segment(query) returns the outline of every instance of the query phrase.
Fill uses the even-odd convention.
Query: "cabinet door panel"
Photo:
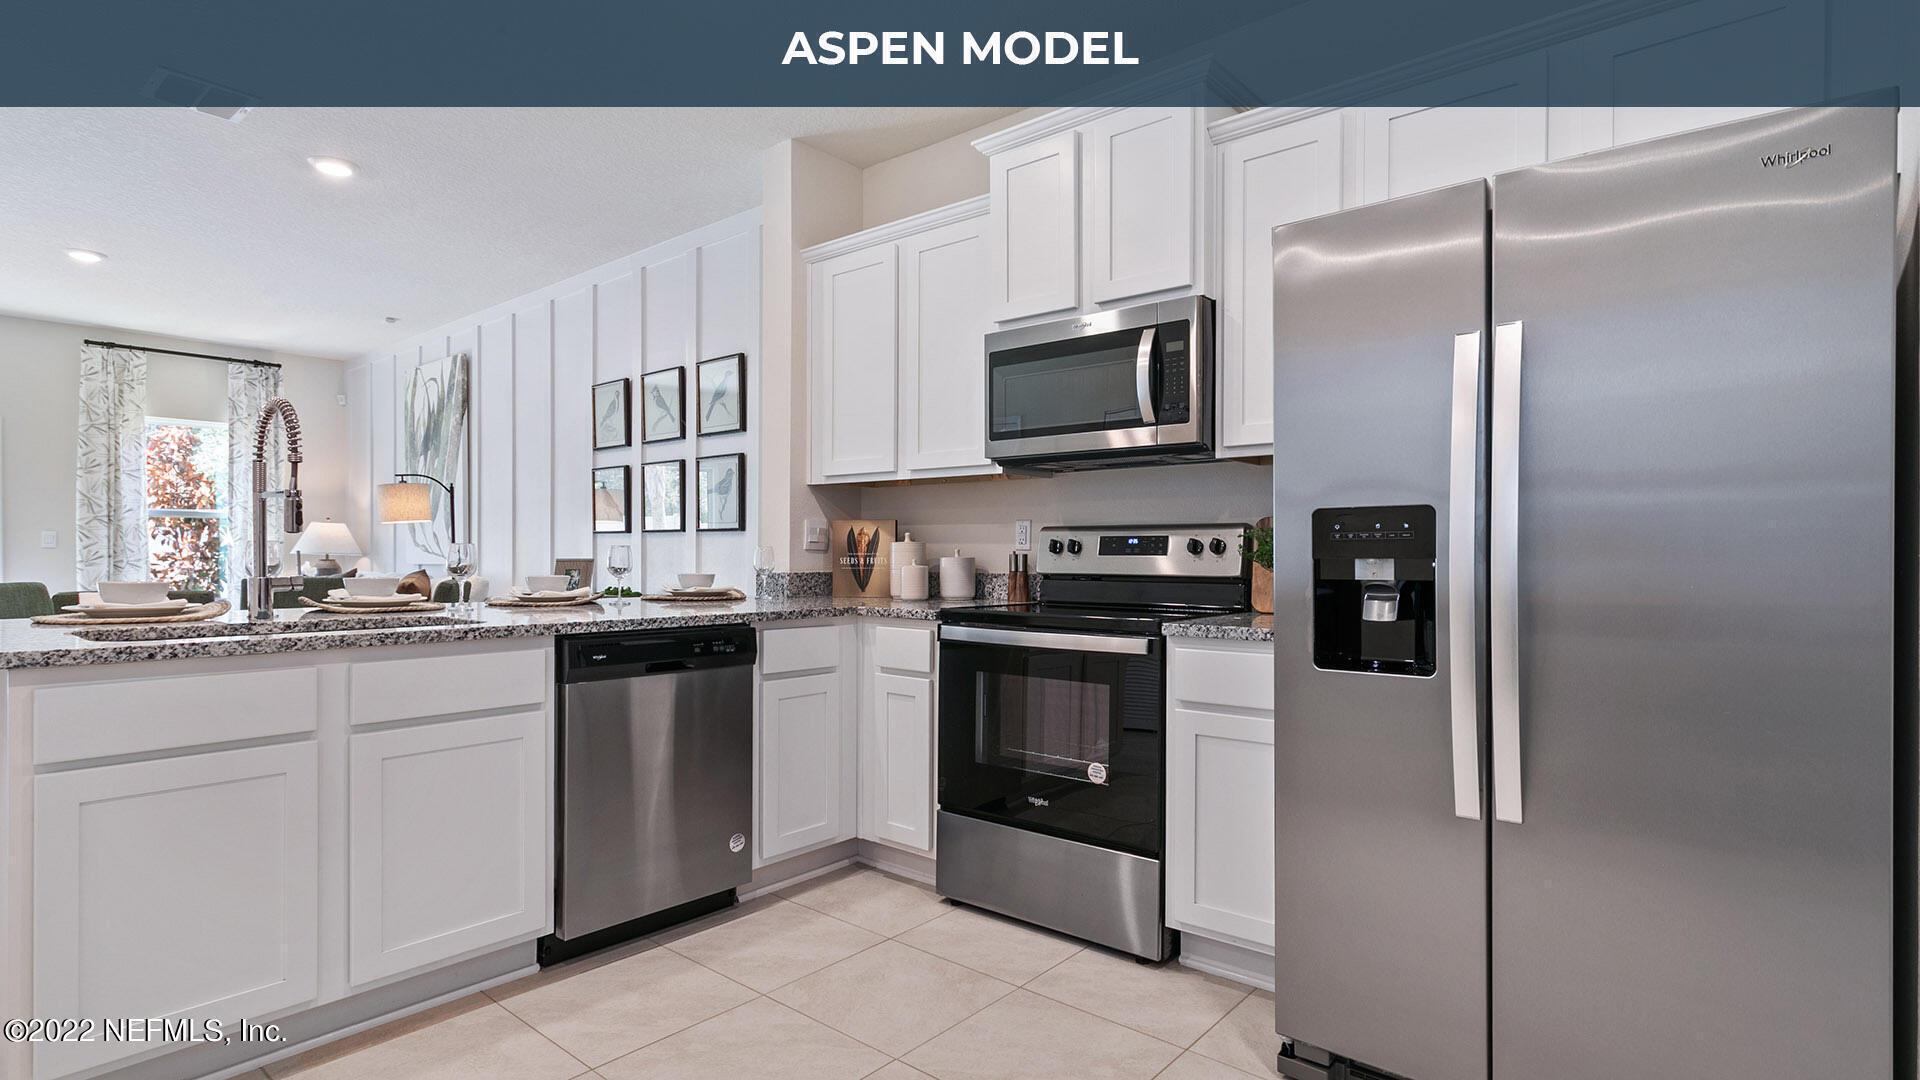
[[[900,242],[903,273],[900,417],[901,467],[908,471],[940,469],[995,472],[984,452],[986,420],[984,334],[991,328],[987,220],[975,217]]]
[[[813,340],[809,366],[814,427],[813,470],[816,480],[891,473],[896,469],[897,255],[895,245],[887,244],[821,261],[810,268],[811,335]]]
[[[1273,437],[1273,293],[1271,229],[1279,225],[1340,209],[1342,185],[1342,117],[1335,112],[1253,134],[1222,147],[1224,282],[1220,308],[1220,456],[1270,454]]]
[[[994,318],[1003,321],[1074,308],[1078,305],[1079,191],[1078,132],[1067,132],[995,155],[990,160],[990,235],[993,278],[997,286],[994,298]]]
[[[551,925],[547,754],[548,714],[542,710],[354,735],[350,738],[350,979],[356,986],[485,947],[533,937]]]
[[[313,1001],[317,992],[318,746],[303,742],[71,771],[34,778],[34,1016],[251,1019]],[[151,1050],[139,1042],[46,1043],[35,1047],[35,1075],[45,1079]]]
[[[762,862],[818,845],[850,838],[854,833],[845,787],[850,765],[840,676],[839,672],[763,681],[760,749],[762,790],[760,839]]]
[[[1171,926],[1271,950],[1274,938],[1274,751],[1272,718],[1176,709],[1169,716],[1168,920]]]
[[[866,732],[868,747],[862,758],[863,774],[861,787],[867,806],[862,811],[864,836],[930,853],[933,845],[933,700],[931,680],[881,672],[872,673]]]
[[[1371,202],[1415,193],[1547,160],[1548,109],[1520,103],[1544,100],[1546,89],[1546,53],[1538,52],[1495,63],[1394,95],[1399,100],[1432,100],[1436,105],[1419,107],[1373,107],[1362,109],[1361,184],[1364,201]]]
[[[1090,124],[1082,134],[1090,170],[1088,226],[1090,233],[1089,296],[1095,302],[1105,302],[1192,285],[1194,268],[1195,110],[1184,108],[1158,109],[1124,109]]]

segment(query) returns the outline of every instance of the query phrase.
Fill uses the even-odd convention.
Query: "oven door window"
[[[939,783],[941,809],[1027,827],[1082,841],[1157,857],[1161,845],[1163,792],[1163,686],[1159,644],[1147,656],[942,641],[940,654]]]
[[[1138,353],[1146,329],[1140,328],[995,352],[989,355],[989,403],[992,438],[1015,439],[1144,426],[1138,386]],[[1149,360],[1153,376],[1157,376],[1158,362]],[[1150,377],[1149,388],[1157,386],[1157,378]]]

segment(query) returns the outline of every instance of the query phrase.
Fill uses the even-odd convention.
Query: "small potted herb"
[[[1273,537],[1272,519],[1268,516],[1255,526],[1246,530],[1243,537],[1243,549],[1252,565],[1251,576],[1251,604],[1256,612],[1270,615],[1273,611]]]

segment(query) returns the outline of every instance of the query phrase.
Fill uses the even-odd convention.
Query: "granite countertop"
[[[1273,642],[1273,615],[1246,612],[1164,623],[1164,632],[1167,636],[1255,642]]]
[[[451,621],[444,612],[415,615],[343,615],[308,609],[283,609],[273,623],[252,624],[238,611],[207,623],[131,625],[111,628],[77,628],[35,624],[26,619],[0,620],[0,668],[38,668],[277,653],[707,625],[743,622],[756,625],[788,620],[855,616],[934,621],[942,608],[976,606],[987,601],[973,599],[914,601],[856,598],[796,597],[785,599],[753,599],[732,603],[662,603],[633,600],[620,607],[605,601],[591,605],[545,610],[483,607],[477,617]],[[118,640],[93,640],[75,635],[76,628],[83,633],[109,632]],[[280,629],[291,622],[303,627],[298,633]],[[203,636],[212,625],[220,628],[218,636]]]

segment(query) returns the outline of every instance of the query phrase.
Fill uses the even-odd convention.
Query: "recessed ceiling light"
[[[386,316],[384,321],[389,324],[394,324],[399,321],[398,317],[390,316]]]
[[[307,159],[311,166],[317,171],[326,176],[341,179],[352,177],[358,169],[352,162],[340,158],[323,156],[314,156]]]
[[[89,265],[103,262],[107,257],[100,252],[84,249],[70,249],[65,252],[69,258],[78,263]]]

